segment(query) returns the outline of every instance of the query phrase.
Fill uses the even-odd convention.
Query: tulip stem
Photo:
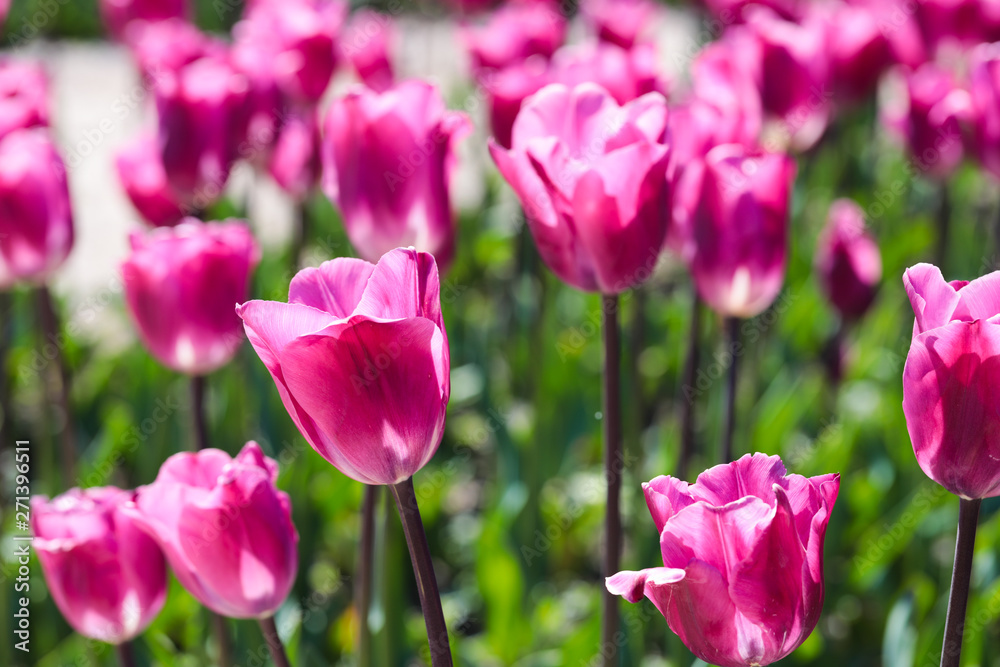
[[[602,295],[604,359],[603,418],[605,447],[604,460],[607,494],[605,528],[604,573],[607,578],[618,572],[622,538],[621,533],[620,499],[621,478],[624,468],[620,463],[622,447],[620,400],[620,344],[619,299],[617,295]],[[618,664],[617,650],[605,652],[602,647],[615,647],[619,645],[618,630],[619,624],[618,597],[602,586],[602,623],[601,644],[605,667]]]
[[[947,259],[950,234],[949,234],[951,211],[951,205],[947,181],[941,183],[939,205],[936,216],[936,222],[938,238],[935,256],[935,264],[944,271]]]
[[[400,483],[389,485],[400,515],[402,525],[409,550],[428,636],[432,667],[452,667],[452,660],[448,633],[433,565],[411,477]]]
[[[298,272],[301,264],[302,256],[306,243],[309,231],[310,223],[307,201],[303,200],[296,203],[295,208],[295,226],[293,232],[292,246],[290,252],[291,270],[293,275]]]
[[[196,451],[205,449],[209,447],[208,432],[205,411],[205,400],[206,378],[200,375],[196,375],[191,377],[191,391],[192,411],[195,433],[195,439]]]
[[[46,351],[51,345],[54,350],[52,359],[56,362],[58,377],[58,397],[59,407],[64,417],[60,435],[62,468],[67,487],[75,484],[76,449],[73,430],[73,423],[70,396],[70,375],[64,352],[65,340],[61,337],[60,324],[50,290],[44,284],[37,288],[38,306],[38,313],[43,336],[43,351],[46,359],[51,356]],[[55,393],[52,388],[54,382],[50,371],[47,384],[51,393]]]
[[[360,667],[371,667],[371,634],[368,621],[372,589],[372,569],[374,562],[375,511],[379,494],[379,487],[374,485],[364,485],[362,508],[359,557],[357,566],[356,601],[359,626],[358,654]]]
[[[700,355],[700,319],[701,301],[696,291],[693,289],[692,303],[689,326],[688,344],[681,389],[682,396],[681,405],[681,445],[677,463],[675,477],[682,480],[686,478],[689,465],[694,452],[694,424],[695,384]]]
[[[290,667],[290,663],[283,645],[277,631],[273,616],[260,619],[259,624],[261,628],[264,638],[276,667]]]
[[[962,648],[963,633],[971,578],[976,530],[981,503],[981,499],[971,500],[960,498],[959,505],[959,517],[953,570],[940,667],[959,667]]]
[[[214,632],[218,646],[219,667],[231,667],[232,663],[232,651],[228,628],[224,617],[210,610],[207,610],[212,622]]]
[[[738,377],[738,367],[740,340],[740,319],[736,317],[727,317],[725,322],[727,351],[731,358],[728,376],[724,427],[722,443],[721,463],[730,463],[733,459],[733,439],[736,417],[736,396]]]
[[[135,667],[135,662],[132,644],[132,641],[124,641],[115,646],[119,664],[122,667]]]

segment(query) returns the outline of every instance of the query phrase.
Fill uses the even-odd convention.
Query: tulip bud
[[[114,644],[125,642],[140,634],[158,615],[166,599],[167,576],[163,553],[126,512],[125,507],[132,502],[133,493],[112,487],[81,489],[75,488],[51,500],[43,496],[33,497],[31,503],[31,525],[35,539],[32,545],[38,556],[49,592],[68,623],[82,636]]]
[[[858,319],[865,313],[873,302],[882,273],[882,266],[878,245],[865,228],[864,212],[854,201],[840,198],[831,205],[826,227],[819,238],[816,255],[816,269],[828,298],[844,319]]]
[[[701,166],[699,203],[693,218],[693,254],[690,269],[697,291],[713,310],[724,316],[743,318],[753,317],[769,307],[781,290],[785,273],[789,198],[796,170],[794,160],[783,154],[753,152],[740,145],[717,146],[709,152]]]
[[[1000,271],[969,281],[946,282],[938,268],[928,264],[919,264],[905,271],[903,282],[915,314],[913,336],[903,373],[903,408],[912,445],[920,467],[930,478],[952,493],[966,499],[980,499],[1000,495],[1000,417],[995,406],[996,387],[1000,379],[1000,295]]]
[[[635,604],[645,597],[652,601],[672,630],[699,659],[721,667],[768,666],[793,652],[811,633],[819,620],[824,598],[823,547],[828,522],[839,491],[839,473],[809,478],[787,474],[780,458],[757,453],[707,470],[692,484],[663,475],[642,486],[660,538],[663,567],[619,572],[606,580],[607,589]]]
[[[520,199],[541,256],[560,279],[581,290],[617,294],[648,279],[656,263],[668,226],[669,196],[666,175],[671,150],[666,141],[668,112],[664,98],[655,92],[620,107],[605,90],[594,84],[582,84],[572,89],[558,83],[545,87],[526,102],[514,123],[512,148],[508,151],[491,142],[490,151],[497,166]]]
[[[103,21],[107,30],[114,39],[121,40],[125,37],[127,27],[134,21],[158,22],[173,18],[180,19],[186,19],[191,13],[187,0],[100,0],[100,10]]]
[[[74,228],[65,166],[45,128],[15,130],[0,139],[0,288],[8,288],[20,281],[43,282],[62,265],[72,248],[74,240]]]
[[[829,14],[825,16],[831,70],[830,74],[835,89],[848,101],[860,100],[874,90],[880,76],[892,62],[893,58],[889,38],[883,33],[876,10],[868,7],[839,4],[831,6]]]
[[[145,234],[132,233],[132,253],[122,266],[125,298],[141,339],[155,358],[173,370],[191,375],[205,375],[229,362],[242,342],[239,319],[232,313],[232,305],[246,300],[250,274],[259,260],[260,251],[245,223],[236,221],[208,224],[187,217],[176,227],[155,229]]]
[[[0,139],[15,130],[49,125],[48,99],[49,95],[47,75],[41,64],[4,58],[0,62]]]
[[[251,343],[271,374],[285,406],[300,432],[317,452],[347,476],[366,484],[396,484],[409,478],[431,460],[441,441],[450,389],[450,360],[448,342],[441,314],[439,276],[433,255],[399,248],[384,255],[375,266],[359,259],[338,258],[299,272],[291,282],[288,302],[252,301],[237,307]]]
[[[125,41],[142,75],[155,86],[161,78],[203,57],[225,57],[227,47],[224,42],[203,32],[185,20],[177,18],[153,22],[136,21],[129,24],[124,36]]]
[[[319,152],[320,140],[318,122],[315,111],[310,109],[286,118],[273,151],[270,157],[269,170],[272,177],[289,195],[299,201],[303,200],[312,190],[318,181],[320,172],[320,159]]]
[[[657,14],[658,4],[649,0],[585,0],[580,7],[583,18],[600,40],[611,43],[626,49],[632,48],[649,29]]]
[[[237,618],[266,618],[272,616],[285,600],[295,580],[298,562],[298,534],[292,521],[290,497],[274,485],[278,475],[278,463],[265,456],[257,443],[250,441],[234,459],[219,449],[207,449],[194,453],[185,452],[173,455],[164,462],[154,482],[137,490],[135,505],[130,514],[143,529],[159,543],[173,571],[182,585],[206,607],[222,615]]]
[[[155,227],[176,225],[185,214],[168,184],[155,137],[151,136],[141,136],[118,153],[115,163],[119,181],[133,205],[145,221]]]
[[[601,86],[620,104],[625,104],[651,92],[666,94],[669,87],[667,82],[659,77],[656,50],[651,44],[638,44],[629,51],[610,43],[576,45],[560,49],[553,57],[550,78],[551,82],[560,83],[570,88],[585,83],[595,83]]]
[[[395,35],[394,25],[390,16],[373,10],[362,9],[354,13],[350,23],[343,36],[340,45],[341,53],[351,64],[362,82],[370,88],[378,92],[383,92],[392,87],[395,78],[392,63],[391,53]]]
[[[439,92],[431,84],[420,81],[406,81],[381,94],[359,86],[333,102],[327,114],[322,148],[324,192],[340,209],[348,236],[361,257],[374,262],[393,248],[413,245],[419,250],[431,252],[442,267],[448,266],[453,256],[455,230],[449,195],[456,143],[471,129],[468,117],[461,113],[447,111]]]
[[[542,3],[512,3],[503,6],[489,15],[486,23],[464,27],[462,37],[469,52],[474,70],[491,69],[500,69],[523,62],[532,56],[550,57],[564,41],[566,30],[566,18],[555,7]]]

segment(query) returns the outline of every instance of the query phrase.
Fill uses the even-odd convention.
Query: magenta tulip
[[[612,43],[626,49],[632,48],[649,30],[657,15],[658,9],[657,3],[651,0],[585,0],[581,5],[581,13],[591,29],[600,40]]]
[[[593,44],[582,44],[560,49],[553,57],[549,81],[571,87],[584,83],[595,83],[606,89],[619,104],[625,104],[650,92],[667,93],[669,84],[660,77],[655,48],[650,44],[639,44],[628,51],[608,42]]]
[[[100,0],[100,10],[103,21],[108,32],[116,39],[121,40],[125,37],[128,26],[133,22],[147,22],[152,23],[174,18],[181,19],[186,19],[191,12],[187,0]]]
[[[432,253],[443,268],[449,265],[454,254],[455,228],[449,197],[449,191],[455,159],[455,144],[472,128],[468,118],[462,113],[447,111],[439,91],[429,83],[414,80],[401,83],[381,94],[359,86],[335,100],[328,111],[321,153],[323,161],[323,190],[340,209],[348,236],[360,256],[373,263],[395,247],[410,246]]]
[[[206,56],[225,57],[227,47],[224,42],[201,31],[195,26],[183,19],[171,19],[152,23],[140,21],[130,24],[125,35],[125,40],[140,71],[144,77],[155,85],[158,79]]]
[[[154,482],[137,490],[134,508],[129,513],[144,530],[158,542],[180,583],[206,607],[224,616],[261,619],[272,616],[285,600],[295,580],[298,563],[298,534],[292,521],[290,497],[275,486],[278,473],[277,462],[265,456],[257,443],[250,441],[234,459],[219,449],[206,449],[196,453],[178,453],[164,461]]]
[[[0,62],[0,139],[18,129],[49,126],[49,99],[48,80],[45,70],[39,63],[3,58]]]
[[[1000,178],[1000,47],[994,44],[980,46],[972,52],[970,60],[970,90],[973,110],[967,115],[973,120],[973,146],[978,159],[987,170],[997,178]]]
[[[65,618],[77,632],[89,638],[114,644],[125,642],[143,632],[159,613],[166,599],[167,577],[164,556],[157,544],[144,533],[124,508],[133,501],[134,493],[112,487],[81,489],[75,488],[51,500],[41,495],[31,499],[31,525],[35,539],[32,546],[38,556],[49,592]]]
[[[790,654],[809,636],[819,620],[824,599],[823,546],[828,522],[839,491],[839,473],[809,478],[787,474],[780,458],[757,453],[707,470],[692,484],[663,475],[642,486],[660,538],[663,567],[621,572],[607,579],[607,589],[635,604],[645,597],[652,601],[672,630],[698,658],[718,667],[767,666]]]
[[[320,157],[319,153],[320,139],[316,112],[310,109],[287,117],[282,128],[270,157],[269,166],[270,173],[279,186],[295,199],[301,201],[312,191],[318,181],[320,173]]]
[[[893,58],[891,43],[882,29],[876,10],[862,5],[834,4],[823,16],[826,22],[832,85],[841,98],[847,101],[859,100],[873,92],[880,76],[892,64]]]
[[[715,311],[725,316],[747,318],[755,316],[769,307],[781,290],[785,273],[789,198],[796,171],[794,160],[783,154],[753,152],[742,146],[730,144],[716,147],[709,152],[703,162],[699,203],[693,218],[693,253],[690,270],[699,295]]]
[[[903,408],[913,448],[920,467],[929,477],[952,493],[966,499],[978,499],[1000,495],[1000,418],[995,407],[995,394],[1000,375],[1000,327],[995,316],[1000,315],[1000,272],[994,272],[970,282],[946,282],[938,268],[928,264],[919,264],[905,271],[903,281],[915,314],[913,337],[903,373]]]
[[[741,57],[744,46],[749,50],[748,39],[736,37],[711,43],[699,52],[692,65],[692,97],[715,107],[719,113],[718,121],[714,125],[713,144],[738,143],[751,147],[758,143],[763,123],[763,110],[761,98],[755,82],[753,65]]]
[[[395,78],[391,54],[395,36],[395,30],[392,18],[388,15],[372,10],[363,9],[354,13],[349,24],[341,38],[340,45],[341,53],[351,64],[361,81],[370,88],[382,93],[392,87]]]
[[[566,19],[556,6],[536,2],[508,3],[490,14],[484,24],[467,26],[463,29],[462,36],[471,58],[474,70],[491,69],[500,69],[523,62],[532,56],[550,57],[564,41],[566,30]]]
[[[184,212],[169,186],[155,136],[142,135],[118,153],[115,164],[119,181],[133,205],[143,219],[154,227],[176,225],[184,216]]]
[[[347,476],[367,484],[396,484],[408,479],[432,458],[441,440],[450,389],[449,347],[440,308],[438,269],[432,255],[418,251],[398,249],[385,254],[376,266],[359,259],[339,258],[299,272],[290,284],[289,302],[251,301],[237,307],[252,345],[271,374],[285,406],[299,430],[317,452]]]
[[[819,238],[816,256],[816,269],[827,297],[843,318],[848,320],[860,318],[872,304],[882,275],[881,257],[877,243],[865,228],[864,212],[854,201],[841,199],[834,202],[830,209],[826,227]]]
[[[550,76],[546,62],[539,58],[531,58],[523,63],[512,65],[503,69],[481,73],[477,79],[478,83],[488,94],[490,124],[494,140],[504,148],[510,148],[514,122],[525,100],[550,82]]]
[[[165,72],[155,81],[156,103],[159,121],[159,141],[163,165],[175,196],[196,208],[203,208],[220,196],[246,131],[245,105],[248,88],[247,79],[235,70],[226,58],[205,57],[184,66],[175,72]]]
[[[259,260],[260,251],[245,223],[236,221],[207,224],[188,217],[176,227],[155,229],[147,233],[132,233],[132,253],[122,266],[125,298],[141,339],[153,356],[170,369],[191,375],[205,375],[229,362],[242,342],[239,319],[232,313],[232,305],[246,300],[250,275]]]
[[[37,128],[13,131],[0,140],[0,290],[22,281],[42,283],[62,265],[72,248],[74,240],[74,227],[65,167],[46,129]]]

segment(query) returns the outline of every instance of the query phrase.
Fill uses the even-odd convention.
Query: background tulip
[[[159,613],[166,599],[167,575],[163,554],[155,542],[146,535],[122,508],[133,500],[133,493],[112,487],[81,489],[75,488],[51,500],[43,496],[33,497],[31,503],[31,526],[35,539],[32,545],[39,558],[48,590],[66,619],[75,630],[86,637],[114,644],[125,642],[143,632]]]
[[[878,245],[865,228],[864,212],[854,201],[841,199],[834,202],[830,209],[826,226],[818,242],[816,256],[816,268],[827,296],[844,319],[855,319],[861,317],[873,302],[882,273],[882,266]]]
[[[514,123],[512,147],[508,152],[492,142],[490,149],[497,166],[520,199],[541,256],[558,277],[578,289],[615,294],[640,283],[650,275],[666,233],[668,204],[666,172],[671,150],[666,143],[667,111],[664,99],[656,92],[620,107],[606,91],[593,83],[570,88],[556,83],[541,90],[526,102]],[[617,128],[609,137],[607,128]]]
[[[605,43],[575,45],[561,49],[553,56],[550,77],[551,82],[560,83],[571,88],[584,83],[596,83],[605,89],[620,104],[624,104],[651,92],[668,93],[669,84],[659,72],[655,48],[650,44],[639,44],[628,51],[614,44]]]
[[[125,41],[143,77],[154,84],[161,78],[203,57],[210,56],[225,57],[227,46],[222,40],[208,35],[186,20],[177,18],[154,22],[138,21],[129,25],[125,35]]]
[[[243,340],[239,330],[239,319],[232,313],[232,305],[246,300],[250,274],[259,260],[259,249],[245,223],[233,221],[208,225],[188,217],[178,227],[157,229],[145,234],[135,233],[131,236],[132,252],[122,266],[125,298],[141,338],[148,349],[160,362],[174,370],[191,375],[204,375],[228,363]]]
[[[47,74],[40,64],[27,61],[22,61],[5,58],[0,60],[0,139],[15,130],[49,125],[49,95]]]
[[[995,178],[1000,178],[1000,48],[994,44],[980,46],[974,51],[970,60],[970,87],[972,108],[969,114],[973,122],[974,150],[980,162]]]
[[[531,56],[550,57],[565,40],[566,20],[556,7],[540,2],[508,3],[491,14],[484,24],[467,26],[463,31],[462,36],[470,55],[474,70],[489,69],[500,69],[523,62]]]
[[[770,306],[783,285],[786,257],[789,198],[795,174],[795,162],[785,155],[749,151],[742,146],[730,144],[713,148],[705,159],[698,207],[693,220],[694,251],[690,266],[692,277],[699,294],[716,312],[731,317],[746,318],[755,316]]]
[[[821,16],[826,23],[832,86],[841,98],[850,101],[860,100],[874,90],[880,76],[893,61],[893,54],[890,40],[883,31],[876,10],[863,5],[838,4],[830,6],[829,13]]]
[[[340,45],[341,53],[350,62],[361,81],[370,88],[379,92],[383,92],[392,86],[395,78],[391,55],[396,35],[394,23],[390,16],[373,10],[362,9],[353,14],[350,23],[341,37]]]
[[[447,338],[440,308],[438,269],[431,254],[400,249],[389,252],[375,265],[358,259],[341,258],[299,272],[290,284],[289,302],[251,301],[237,307],[249,339],[274,379],[284,404],[297,427],[313,448],[345,475],[367,484],[396,484],[408,479],[432,458],[441,440],[450,389],[450,364]]]
[[[295,580],[298,563],[298,535],[292,520],[289,496],[275,487],[278,471],[277,463],[264,455],[256,442],[248,442],[234,459],[218,448],[173,455],[162,465],[154,482],[137,490],[135,508],[129,514],[159,543],[180,583],[205,606],[222,615],[238,618],[263,618],[272,616],[285,600]]]
[[[136,21],[155,22],[173,18],[186,19],[190,13],[187,0],[100,0],[99,4],[102,18],[106,28],[113,37],[120,40],[124,37],[129,24]]]
[[[290,195],[297,200],[301,200],[307,196],[318,182],[321,168],[319,151],[320,141],[318,122],[314,111],[309,110],[286,118],[269,160],[269,171],[276,182]]]
[[[809,636],[819,619],[824,597],[823,546],[827,525],[838,494],[839,474],[828,474],[810,478],[787,474],[780,458],[757,453],[703,472],[694,485],[663,475],[642,486],[660,538],[663,566],[635,572],[625,571],[608,578],[607,589],[634,603],[646,597],[652,601],[673,630],[696,656],[711,664],[727,667],[770,664],[790,654]]]
[[[20,281],[43,282],[64,262],[73,246],[74,236],[73,218],[66,176],[66,168],[46,130],[37,128],[11,132],[0,140],[0,288],[7,288]]]
[[[449,196],[456,142],[470,130],[470,122],[464,114],[447,111],[439,92],[431,84],[420,81],[406,81],[382,93],[359,87],[333,102],[325,119],[322,149],[324,193],[339,206],[350,242],[362,257],[373,262],[393,248],[410,245],[433,254],[442,267],[448,266],[454,253],[455,231]]]
[[[118,153],[115,164],[119,181],[135,208],[145,221],[154,226],[171,226],[176,224],[184,217],[184,212],[169,186],[155,136],[142,135]]]
[[[632,48],[639,41],[643,34],[648,34],[652,23],[656,17],[659,5],[649,0],[587,0],[580,4],[581,14],[600,40],[612,43],[626,49]]]
[[[489,117],[494,141],[503,148],[510,148],[514,122],[525,100],[549,83],[550,76],[546,61],[534,58],[522,63],[504,68],[479,77],[479,83],[489,95]]]

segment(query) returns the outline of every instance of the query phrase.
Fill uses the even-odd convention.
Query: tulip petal
[[[433,256],[429,253],[399,248],[386,253],[374,268],[354,313],[372,318],[386,320],[397,320],[403,318],[424,318],[430,320],[444,333],[444,325],[440,307],[440,292],[438,270]]]
[[[658,567],[645,569],[640,571],[623,571],[607,578],[605,583],[607,590],[613,594],[621,596],[632,603],[638,603],[643,597],[648,581],[652,581],[659,585],[665,585],[680,582],[686,575],[685,571],[681,569]]]
[[[690,491],[690,486],[687,482],[668,476],[659,476],[642,486],[647,505],[656,525],[658,533],[662,532],[664,526],[669,519],[682,509],[696,502]]]
[[[952,319],[960,319],[968,321],[978,319],[987,320],[1000,313],[1000,271],[995,271],[965,284],[957,292],[960,302]]]
[[[292,279],[289,289],[289,303],[305,305],[330,314],[339,319],[347,319],[361,301],[362,295],[375,266],[364,260],[352,258],[337,258],[323,263],[317,268],[310,267],[302,270]]]
[[[774,503],[773,484],[781,482],[787,472],[780,457],[758,453],[745,455],[738,460],[730,463],[715,466],[699,475],[695,485],[689,488],[695,498],[716,505],[724,505],[741,499],[746,496],[756,496],[770,505]]]
[[[665,567],[682,568],[693,558],[704,560],[718,570],[729,581],[740,562],[747,558],[771,520],[772,508],[758,497],[746,496],[723,507],[716,507],[703,502],[698,502],[679,511],[666,523],[660,535],[661,551]]]
[[[920,263],[906,270],[903,279],[904,285],[915,314],[914,336],[934,328],[942,326],[951,321],[960,301],[959,292],[945,281],[939,268],[930,264]]]

